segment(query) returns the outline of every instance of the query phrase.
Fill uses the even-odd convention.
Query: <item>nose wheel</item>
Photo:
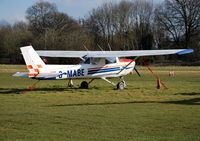
[[[126,86],[125,80],[124,79],[122,75],[120,78],[120,81],[117,85],[117,89],[119,90],[123,90]]]
[[[125,87],[125,81],[122,81],[117,84],[117,89],[119,90],[123,90]]]

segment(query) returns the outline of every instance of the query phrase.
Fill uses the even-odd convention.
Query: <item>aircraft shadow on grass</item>
[[[0,88],[0,94],[21,94],[32,91],[32,92],[37,91],[35,92],[40,91],[44,91],[48,92],[53,91],[59,91],[57,92],[61,91],[61,92],[65,91],[80,90],[83,88],[75,87],[71,87],[73,88],[67,87],[66,88],[60,87],[52,87],[50,88],[35,88],[31,90],[27,89],[10,88]],[[88,88],[91,89],[100,89],[97,87],[91,87],[93,88]]]
[[[174,95],[192,95],[190,96],[195,95],[200,95],[200,93],[192,92],[190,93],[177,93]]]
[[[91,106],[106,105],[129,104],[146,103],[154,103],[171,104],[175,104],[192,105],[200,105],[200,98],[193,98],[191,99],[180,100],[174,101],[136,101],[118,102],[112,102],[94,103],[87,103],[69,104],[63,104],[51,105],[51,107],[54,106]],[[0,88],[0,94],[23,94],[23,92],[29,91],[25,89],[9,88]],[[51,87],[53,88],[37,88],[32,91],[69,91],[75,89],[80,89],[78,88],[57,88]],[[200,93],[197,93],[193,92],[191,93],[178,93],[174,95],[200,95]],[[94,87],[93,89],[95,89]]]
[[[136,101],[120,102],[107,102],[103,103],[105,102],[101,103],[87,103],[71,104],[63,104],[51,105],[51,107],[58,106],[58,107],[61,106],[97,106],[101,105],[99,106],[108,105],[115,105],[116,103],[116,105],[120,104],[118,105],[123,104],[131,104],[146,103],[144,104],[153,103],[169,104],[176,104],[191,105],[200,105],[200,98],[195,98],[191,99],[184,100],[172,101]]]
[[[72,88],[55,88],[53,87],[51,88],[36,88],[32,90],[23,89],[11,88],[0,88],[0,94],[23,94],[23,92],[34,91],[65,91],[72,90]],[[74,89],[79,89],[77,88],[73,88]]]

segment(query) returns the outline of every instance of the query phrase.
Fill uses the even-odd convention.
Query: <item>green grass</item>
[[[37,81],[32,79],[11,77],[12,72],[18,70],[20,71],[26,67],[23,66],[10,66],[4,65],[0,67],[0,140],[14,141],[45,140],[92,141],[96,140],[101,141],[172,141],[200,141],[200,67],[152,67],[161,79],[170,89],[156,89],[156,79],[143,67],[137,67],[141,74],[141,78],[134,74],[125,77],[128,87],[124,90],[115,90],[114,87],[102,80],[95,80],[87,90],[77,88],[82,80],[74,80],[75,88],[67,88],[67,80],[49,81],[40,81],[34,91],[28,91],[22,95],[24,89]],[[173,68],[175,72],[175,77],[169,77],[167,72]],[[114,82],[118,82],[118,79],[113,79]]]

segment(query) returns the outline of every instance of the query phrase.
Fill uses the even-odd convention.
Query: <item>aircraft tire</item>
[[[80,88],[84,89],[88,89],[89,84],[87,83],[89,82],[83,81],[80,86]]]
[[[119,90],[123,90],[125,87],[125,85],[123,81],[119,82],[117,85],[117,89]]]

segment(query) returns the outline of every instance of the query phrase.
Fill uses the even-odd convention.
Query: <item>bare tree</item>
[[[188,48],[190,46],[192,37],[197,35],[200,27],[200,1],[198,0],[164,0],[166,1],[155,10],[156,20],[159,24],[162,27],[163,31],[167,31],[168,36],[174,41],[175,41],[178,46],[180,45],[180,40],[181,42],[184,38],[184,47]]]
[[[113,8],[114,4],[110,2],[109,3],[105,3],[100,7],[96,8],[98,9],[94,9],[89,13],[89,17],[84,21],[84,26],[85,30],[92,38],[94,42],[93,42],[92,46],[96,46],[99,45],[103,47],[105,49],[110,49],[106,47],[110,44],[112,45],[113,41],[113,36],[114,32],[112,24],[112,22],[113,16],[112,18]]]
[[[86,35],[79,24],[73,19],[66,14],[58,11],[56,5],[48,2],[44,2],[42,1],[36,3],[32,6],[27,9],[26,16],[29,22],[30,28],[30,29],[34,34],[34,38],[33,42],[39,50],[40,49],[68,49],[66,50],[75,49],[79,49],[81,45],[87,39]]]
[[[133,25],[133,19],[131,18],[132,10],[133,3],[128,1],[123,1],[116,5],[115,6],[113,10],[113,26],[115,30],[115,46],[120,46],[116,48],[118,48],[123,50],[132,49],[134,45],[133,44],[134,36],[132,31]]]
[[[108,49],[107,46],[108,43],[115,47],[112,48],[115,49],[120,49],[124,50],[131,49],[150,49],[152,48],[153,36],[151,28],[152,18],[153,12],[153,8],[152,4],[145,1],[141,1],[137,0],[139,1],[123,1],[118,4],[110,3],[106,3],[96,9],[93,9],[89,16],[86,20],[86,31],[89,31],[90,35],[95,38],[94,39],[94,44],[100,44],[106,49]]]
[[[135,35],[135,48],[138,49],[151,49],[153,46],[153,35],[152,31],[153,15],[153,3],[152,3],[145,1],[138,0],[133,3],[132,12],[132,17],[134,26],[133,28]]]
[[[26,14],[26,18],[28,19],[31,30],[34,32],[40,33],[45,32],[45,29],[50,27],[53,21],[52,16],[53,15],[57,12],[57,8],[55,4],[50,4],[52,3],[46,2],[41,1],[36,3],[27,9]]]

